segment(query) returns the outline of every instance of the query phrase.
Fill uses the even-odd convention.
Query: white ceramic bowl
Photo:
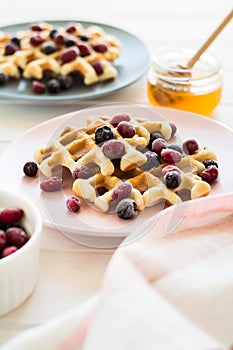
[[[24,209],[24,216],[22,219],[22,224],[30,236],[30,238],[25,245],[7,257],[0,259],[0,316],[1,316],[13,310],[26,300],[32,292],[36,284],[38,278],[39,268],[40,237],[42,226],[42,222],[40,214],[37,208],[29,200],[22,196],[5,190],[0,189],[0,209],[7,207],[18,207]]]

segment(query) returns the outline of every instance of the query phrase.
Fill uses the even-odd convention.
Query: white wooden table
[[[131,32],[143,39],[150,50],[162,45],[174,44],[198,48],[202,43],[232,8],[232,0],[217,1],[207,0],[198,0],[190,2],[186,0],[142,1],[122,1],[110,2],[106,0],[99,0],[95,2],[75,2],[71,0],[67,0],[63,6],[54,1],[41,0],[34,10],[30,8],[27,0],[23,0],[7,5],[0,19],[1,26],[18,22],[32,22],[40,20],[67,19],[96,21],[116,26]],[[33,294],[22,306],[0,319],[0,345],[24,330],[49,320],[71,309],[98,291],[101,284],[101,280],[113,251],[97,251],[81,247],[64,237],[59,232],[44,230],[42,236],[40,278]],[[0,152],[4,152],[4,148],[14,139],[35,125],[52,118],[84,107],[89,105],[116,102],[124,102],[148,105],[146,90],[146,75],[130,86],[101,99],[94,101],[65,103],[60,105],[53,104],[44,106],[16,101],[0,100]],[[228,26],[212,46],[221,56],[224,72],[224,83],[222,99],[220,104],[212,114],[211,117],[233,129],[233,21]]]

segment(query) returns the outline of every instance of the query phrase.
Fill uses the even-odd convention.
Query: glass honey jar
[[[152,105],[161,106],[189,111],[200,114],[209,116],[221,100],[222,88],[222,70],[221,65],[215,56],[206,53],[202,54],[191,70],[186,68],[188,61],[195,55],[195,50],[186,48],[177,49],[163,48],[154,53],[148,74],[147,91],[149,100]]]

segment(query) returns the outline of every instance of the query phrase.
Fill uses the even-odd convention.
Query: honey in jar
[[[221,66],[214,56],[206,53],[201,56],[192,69],[186,69],[187,62],[193,57],[195,51],[191,49],[169,49],[165,48],[159,50],[153,55],[150,69],[148,75],[148,97],[151,104],[157,106],[161,106],[189,111],[200,114],[209,115],[220,102],[222,90],[222,71]]]

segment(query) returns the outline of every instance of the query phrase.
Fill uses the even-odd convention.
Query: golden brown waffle
[[[137,206],[138,210],[142,210],[146,207],[151,207],[162,201],[168,205],[173,205],[183,201],[183,192],[188,191],[190,199],[194,199],[206,196],[210,193],[211,188],[210,184],[202,180],[200,175],[205,168],[204,161],[209,159],[216,160],[216,156],[214,152],[207,147],[199,148],[195,154],[191,155],[183,154],[180,161],[174,164],[178,169],[181,179],[179,184],[174,188],[168,188],[165,182],[163,172],[163,168],[170,164],[161,159],[157,166],[144,171],[143,166],[147,163],[146,150],[144,148],[148,146],[151,132],[160,132],[163,137],[169,140],[172,132],[170,123],[166,121],[160,122],[156,122],[144,119],[130,117],[130,122],[134,127],[136,132],[134,136],[126,138],[122,137],[117,128],[112,125],[110,118],[104,116],[88,118],[84,128],[74,128],[67,126],[60,135],[47,146],[35,152],[34,158],[40,166],[40,169],[46,176],[51,177],[57,168],[63,166],[68,168],[71,173],[79,166],[87,166],[91,164],[96,166],[97,171],[88,178],[76,178],[73,183],[72,189],[74,194],[94,204],[99,210],[107,212],[114,202],[112,195],[117,186],[125,181],[130,183],[132,187],[129,197],[133,199]],[[103,151],[103,144],[96,145],[95,138],[95,131],[99,128],[104,126],[111,128],[115,140],[120,140],[124,145],[125,153],[116,161],[106,156]]]
[[[0,33],[0,71],[7,73],[9,77],[19,79],[22,73],[23,78],[30,79],[30,78],[40,80],[48,75],[67,75],[73,73],[78,73],[83,79],[84,84],[88,85],[115,78],[118,74],[116,68],[111,64],[119,57],[121,50],[121,46],[117,39],[113,36],[108,34],[101,28],[97,26],[90,26],[85,28],[79,23],[73,23],[73,32],[67,32],[67,27],[62,27],[54,28],[48,23],[41,22],[36,25],[41,28],[40,32],[30,29],[24,32],[19,32],[15,34],[20,41],[20,45],[16,51],[12,54],[6,54],[5,49],[6,45],[12,43],[10,33]],[[83,44],[88,46],[89,54],[82,56],[81,52],[77,57],[67,62],[61,59],[63,53],[71,47],[66,45],[66,41],[74,42],[73,46],[77,48],[78,45]],[[44,46],[49,43],[55,45],[55,52],[47,54],[43,51]],[[51,35],[52,29],[56,29],[58,34],[64,38],[64,42],[57,41]],[[36,45],[31,44],[31,37],[36,35],[40,36],[42,42]],[[97,72],[93,66],[96,61],[101,64],[103,72]],[[96,50],[93,46],[97,44],[105,44],[106,50]]]

